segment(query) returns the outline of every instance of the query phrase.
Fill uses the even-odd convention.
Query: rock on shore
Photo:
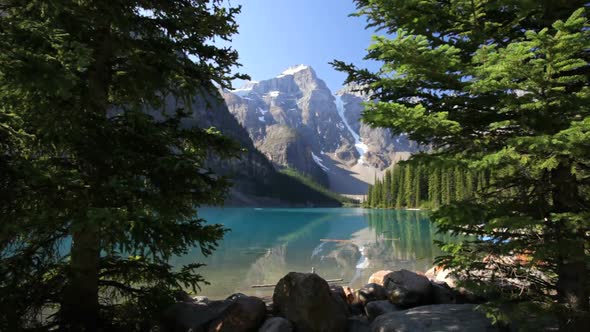
[[[371,325],[371,332],[432,332],[436,331],[443,332],[449,331],[466,332],[486,332],[499,331],[499,328],[493,326],[483,313],[476,311],[475,305],[471,304],[444,304],[442,305],[430,305],[417,307],[407,310],[387,313],[377,317]]]
[[[247,296],[243,294],[234,294],[227,299],[233,303],[223,313],[209,324],[208,331],[211,332],[241,332],[256,331],[266,318],[266,305],[261,299],[254,297]]]
[[[178,296],[178,302],[164,312],[160,328],[162,332],[214,331],[259,332],[339,332],[343,331],[358,332],[379,332],[482,331],[499,331],[484,314],[476,310],[475,304],[459,304],[458,296],[459,292],[440,280],[432,280],[422,275],[406,270],[398,271],[379,271],[369,278],[369,283],[356,291],[348,287],[329,286],[327,282],[316,274],[291,272],[283,277],[275,286],[271,311],[261,299],[241,294],[235,294],[222,301],[210,301],[205,297],[191,298],[187,296]]]
[[[399,271],[392,272],[384,276],[384,283],[383,285],[390,294],[390,301],[397,305],[408,308],[432,303],[432,298],[433,292],[431,283],[426,277],[407,270],[401,270]]]
[[[323,332],[338,332],[346,330],[347,314],[344,301],[338,301],[337,297],[333,295],[327,282],[316,274],[310,273],[301,273],[291,272],[281,279],[276,286],[273,296],[273,306],[275,315],[283,317],[292,322],[296,331]]]

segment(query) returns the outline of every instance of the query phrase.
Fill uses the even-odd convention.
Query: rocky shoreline
[[[499,331],[484,314],[475,310],[477,300],[461,290],[453,288],[454,280],[443,270],[433,268],[424,275],[406,270],[392,271],[378,271],[371,276],[365,286],[357,290],[347,287],[332,285],[314,273],[288,273],[276,285],[272,298],[264,299],[237,293],[224,300],[212,301],[202,295],[192,298],[186,294],[180,295],[178,301],[164,312],[159,331],[167,332],[229,331],[238,332],[256,331],[267,332],[311,331],[334,332],[348,331],[353,332],[451,331]]]

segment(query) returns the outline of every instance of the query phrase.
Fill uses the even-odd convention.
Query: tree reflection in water
[[[202,293],[213,298],[223,298],[232,293],[239,292],[262,296],[272,295],[272,288],[252,289],[251,284],[273,284],[290,271],[309,272],[314,268],[315,272],[326,279],[342,278],[353,287],[362,287],[374,271],[405,269],[424,272],[431,267],[435,258],[441,252],[432,240],[448,241],[452,239],[449,234],[436,234],[436,227],[428,220],[428,212],[421,211],[353,209],[339,208],[331,209],[203,209],[201,214],[209,220],[221,222],[231,230],[211,257],[202,258],[197,247],[188,254],[173,260],[172,264],[203,261],[208,265],[200,270],[211,285],[204,285]],[[345,242],[322,242],[321,239],[339,239]]]

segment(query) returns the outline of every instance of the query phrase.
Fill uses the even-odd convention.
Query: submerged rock
[[[330,242],[323,246],[323,250],[324,254],[315,256],[314,264],[318,264],[318,266],[329,264],[343,268],[349,269],[355,267],[361,256],[360,248],[356,245],[351,243],[338,243]]]
[[[448,331],[467,332],[494,332],[499,331],[484,314],[475,310],[475,305],[469,304],[448,304],[444,305],[431,305],[418,307],[402,311],[393,312],[381,315],[375,319],[371,325],[371,332],[444,332]]]
[[[278,283],[275,288],[273,296],[273,304],[274,312],[277,316],[281,316],[292,322],[296,331],[325,332],[336,332],[345,331],[347,322],[346,311],[342,305],[332,293],[327,282],[316,274],[291,272],[282,278]]]

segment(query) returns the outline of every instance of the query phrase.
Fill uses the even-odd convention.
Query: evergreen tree
[[[437,168],[430,169],[429,178],[429,200],[432,204],[433,209],[439,207],[441,203],[441,192],[440,167],[435,167]]]
[[[391,182],[389,186],[391,195],[390,201],[388,207],[391,208],[395,208],[395,206],[397,199],[397,188],[398,184],[397,180],[398,180],[399,167],[397,167],[394,163],[391,173]]]
[[[74,1],[6,0],[0,3],[0,257],[0,331],[18,331],[25,327],[77,331],[149,330],[156,313],[173,301],[173,293],[183,288],[195,290],[203,280],[196,272],[199,263],[173,268],[168,263],[170,256],[186,254],[195,245],[208,255],[226,231],[219,225],[207,224],[197,214],[198,205],[222,203],[228,182],[204,167],[207,155],[236,156],[238,151],[236,146],[213,129],[189,128],[185,120],[192,112],[194,98],[214,104],[217,89],[211,82],[228,89],[235,76],[229,74],[237,59],[237,54],[232,48],[215,46],[214,39],[227,39],[238,30],[233,17],[240,11],[219,1],[170,1],[154,0],[132,1]],[[56,312],[53,316],[37,321],[38,315]]]
[[[405,193],[405,175],[406,173],[404,167],[400,167],[399,170],[398,181],[397,195],[396,204],[396,208],[400,208],[404,205]]]
[[[482,192],[487,186],[485,179],[485,172],[479,172],[477,176],[477,182],[476,189],[475,187],[476,192]]]
[[[375,185],[368,187],[369,201],[365,206],[386,208],[419,207],[426,202],[433,208],[440,206],[443,195],[448,202],[467,198],[473,196],[473,183],[476,176],[471,172],[459,167],[442,167],[429,164],[402,162],[385,171],[385,176],[381,179],[375,179]],[[441,174],[445,175],[441,182]]]
[[[404,177],[404,204],[407,208],[408,207],[414,206],[414,197],[415,191],[413,190],[414,178],[412,167],[408,166],[407,166],[405,167],[404,168],[405,172]]]
[[[373,207],[372,196],[373,189],[372,191],[373,185],[369,185],[367,191],[367,195],[365,203],[364,201],[364,206],[369,207]]]
[[[391,181],[391,172],[388,168],[385,173],[384,177],[382,180],[382,195],[381,199],[383,208],[388,208],[389,206],[390,192],[389,190],[390,186],[388,185]]]
[[[584,10],[587,1],[520,1],[452,0],[443,2],[432,0],[357,0],[358,14],[366,16],[370,25],[396,35],[392,38],[376,36],[366,58],[385,62],[377,74],[336,60],[335,67],[349,73],[347,82],[355,82],[367,87],[377,101],[366,105],[363,120],[372,125],[390,128],[394,134],[406,133],[418,143],[431,144],[436,152],[431,157],[463,163],[493,178],[477,186],[481,189],[476,199],[450,203],[448,192],[443,194],[443,200],[447,205],[432,216],[441,230],[486,237],[491,240],[466,241],[456,246],[448,245],[449,254],[441,258],[440,262],[465,273],[468,282],[486,288],[485,279],[469,278],[473,271],[484,270],[489,266],[489,257],[532,253],[532,262],[522,266],[495,259],[494,266],[531,285],[524,291],[504,293],[508,298],[541,302],[554,307],[560,314],[561,329],[585,329],[579,316],[588,315],[589,285],[583,276],[588,276],[590,190],[588,184],[590,160],[590,100],[588,55],[590,31]],[[548,282],[529,278],[535,269],[549,277]],[[447,168],[443,175],[448,184],[452,179]]]
[[[380,206],[381,200],[380,202],[381,196],[381,187],[380,182],[379,180],[375,180],[375,184],[373,186],[372,191],[373,189],[372,198],[373,196],[372,205],[373,207],[377,208]]]
[[[474,191],[474,183],[475,177],[472,171],[468,171],[466,174],[465,181],[465,187],[466,197],[472,198]]]
[[[462,169],[458,167],[456,167],[453,169],[455,188],[454,200],[460,201],[464,199],[465,197],[465,191],[464,178],[465,176]]]
[[[417,207],[419,207],[421,203],[422,186],[422,182],[421,178],[422,174],[420,165],[417,166],[414,176],[414,181],[413,185],[414,189],[414,201],[412,205],[412,206]]]
[[[452,184],[451,177],[449,173],[450,168],[446,167],[441,169],[441,175],[441,200],[443,204],[450,204],[452,200]]]

